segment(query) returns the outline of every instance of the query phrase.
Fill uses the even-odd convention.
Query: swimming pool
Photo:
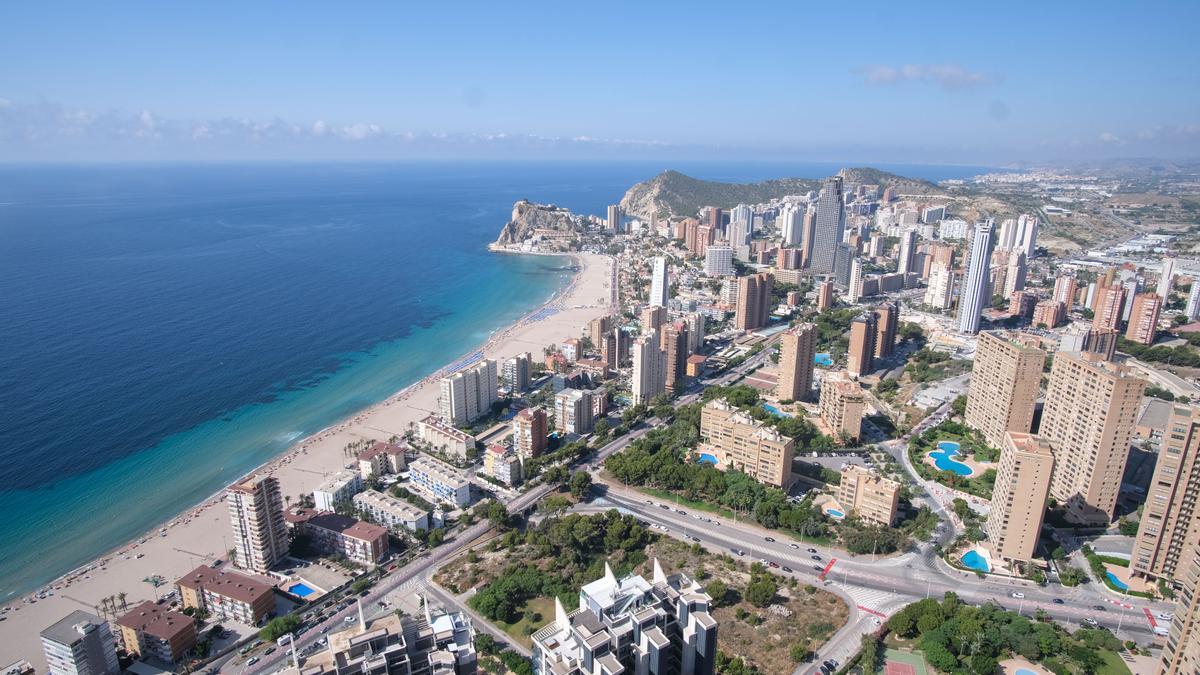
[[[1021,668],[1016,670],[1014,675],[1038,675],[1035,672],[1025,668]]]
[[[1130,590],[1128,584],[1122,581],[1111,571],[1106,571],[1106,577],[1111,584],[1123,592]]]
[[[287,592],[302,598],[306,598],[316,592],[314,589],[301,582],[298,582],[287,588]]]
[[[974,472],[970,467],[963,463],[954,460],[953,457],[959,454],[960,448],[960,444],[952,441],[942,441],[938,443],[938,450],[928,454],[934,461],[935,466],[940,470],[948,470],[960,476],[971,476]]]
[[[836,509],[829,509],[825,512],[830,516],[836,518],[844,518],[845,514],[841,511]]]
[[[822,366],[833,366],[833,361],[829,353],[817,353],[814,357],[814,364]]]
[[[961,561],[965,566],[973,570],[986,573],[990,572],[990,567],[986,558],[973,549],[962,556]]]
[[[707,453],[700,453],[697,460],[698,463],[706,463],[714,465],[718,464],[718,460],[714,455]]]
[[[773,415],[777,417],[791,417],[791,415],[768,403],[763,403],[762,407]]]

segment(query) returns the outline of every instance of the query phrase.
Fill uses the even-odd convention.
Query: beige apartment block
[[[1027,433],[1007,432],[1004,437],[996,480],[991,502],[991,510],[985,526],[992,555],[1008,562],[1028,563],[1034,557],[1048,501],[1054,465],[1054,454],[1050,443],[1039,436]]]
[[[861,436],[861,426],[865,408],[864,395],[861,387],[843,374],[831,374],[822,381],[819,403],[820,418],[835,437],[843,437],[850,441],[857,441]]]
[[[841,473],[841,479],[837,492],[837,502],[850,514],[855,514],[867,521],[890,527],[896,518],[899,504],[900,483],[883,477],[864,467],[849,464]]]
[[[1172,405],[1163,433],[1154,474],[1144,506],[1132,554],[1131,569],[1133,575],[1153,579],[1163,578],[1172,579],[1181,572],[1194,544],[1200,541],[1200,519],[1195,516],[1194,507],[1200,495],[1200,417],[1200,409],[1182,405]]]
[[[1055,465],[1051,486],[1051,495],[1066,508],[1066,517],[1073,523],[1092,525],[1108,525],[1112,520],[1145,385],[1144,381],[1130,374],[1128,367],[1102,360],[1102,356],[1091,353],[1056,353],[1047,390],[1039,434],[1054,445]]]
[[[1002,448],[1005,432],[1030,432],[1046,354],[1036,347],[1025,346],[1011,339],[1007,332],[984,332],[979,334],[965,413],[965,424],[982,432],[985,441],[994,448]]]
[[[732,468],[742,471],[760,482],[770,486],[786,489],[789,485],[794,446],[794,440],[765,425],[721,398],[710,402],[703,407],[701,416],[699,453],[712,455],[716,460],[716,467],[723,471]]]
[[[776,394],[781,401],[808,399],[812,387],[817,337],[816,325],[809,323],[803,323],[783,333],[781,337],[781,347],[778,382]]]
[[[1200,543],[1193,542],[1188,545],[1187,559],[1180,567],[1182,574],[1178,579],[1182,586],[1167,639],[1162,651],[1160,675],[1194,675],[1200,672]]]
[[[268,476],[255,476],[229,487],[226,498],[231,520],[235,561],[238,567],[265,574],[288,554],[289,541],[283,511],[283,503],[278,479]]]

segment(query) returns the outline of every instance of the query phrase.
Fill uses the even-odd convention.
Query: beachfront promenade
[[[33,602],[29,596],[11,600],[6,620],[0,622],[0,662],[9,663],[25,658],[43,673],[46,667],[38,632],[78,608],[94,613],[102,598],[125,593],[127,605],[154,598],[154,589],[142,580],[157,575],[172,582],[205,561],[225,559],[231,546],[229,517],[221,492],[193,509],[164,522],[165,532],[153,531],[105,556],[71,578],[58,580],[48,587],[53,594]],[[296,496],[311,491],[347,463],[343,450],[350,442],[385,439],[406,432],[411,425],[437,410],[438,374],[426,378],[378,404],[297,443],[284,454],[258,470],[278,477],[284,495]],[[552,300],[504,330],[496,332],[480,349],[455,360],[486,358],[501,360],[523,352],[540,354],[545,345],[573,336],[578,337],[591,319],[610,312],[614,260],[606,255],[573,254],[580,268],[572,282]]]

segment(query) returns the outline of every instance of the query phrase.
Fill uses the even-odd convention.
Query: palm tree
[[[143,579],[143,582],[150,584],[154,590],[155,601],[158,602],[157,588],[166,583],[165,580],[161,575],[153,575]]]
[[[122,611],[127,611],[127,605],[126,601],[127,595],[125,592],[120,592],[117,596],[121,604]]]

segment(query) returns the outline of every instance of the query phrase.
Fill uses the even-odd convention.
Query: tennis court
[[[923,657],[919,654],[908,653],[888,648],[885,652],[885,665],[883,671],[884,675],[929,675],[929,670],[925,664]]]

